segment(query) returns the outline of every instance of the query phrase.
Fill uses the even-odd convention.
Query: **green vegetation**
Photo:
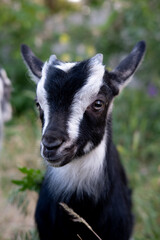
[[[160,95],[152,98],[148,95],[148,93],[141,90],[126,89],[120,98],[116,100],[115,109],[113,116],[114,122],[114,137],[124,165],[127,171],[131,186],[133,190],[133,198],[135,217],[135,232],[134,236],[136,240],[140,240],[151,239],[158,240],[160,236],[159,223],[160,225],[160,213],[159,209],[160,205],[160,164],[159,159],[160,155],[159,146],[160,126],[159,122],[160,110],[157,104],[160,100]]]
[[[121,56],[129,52],[136,42],[143,39],[147,42],[147,53],[140,69],[136,75],[134,87],[127,87],[121,96],[116,99],[113,115],[113,124],[114,140],[117,146],[128,175],[133,192],[135,219],[135,227],[134,236],[135,240],[160,240],[160,152],[159,148],[160,136],[160,69],[159,65],[160,45],[160,24],[160,2],[156,0],[151,1],[147,0],[135,1],[118,0],[104,1],[86,1],[85,5],[68,3],[65,11],[64,3],[51,8],[48,0],[42,4],[41,1],[21,0],[2,1],[0,11],[0,65],[6,69],[13,86],[12,100],[13,112],[13,120],[6,125],[4,144],[0,164],[0,192],[1,196],[0,205],[1,212],[0,221],[0,240],[21,239],[36,239],[36,234],[33,229],[33,221],[30,225],[34,210],[37,194],[33,195],[32,189],[37,192],[44,170],[39,152],[40,138],[40,126],[34,104],[35,92],[35,86],[29,79],[20,54],[20,43],[27,43],[42,60],[47,59],[52,51],[63,61],[78,60],[89,57],[102,51],[107,68],[113,68]],[[20,213],[8,206],[9,196],[12,190],[11,198],[13,201],[13,195],[19,197],[15,193],[16,186],[10,182],[14,180],[24,192],[23,198],[16,200],[19,206],[25,206],[26,217],[20,215]],[[99,25],[92,24],[91,15],[95,10],[100,11],[106,9],[108,17]],[[22,232],[22,221],[30,226]],[[27,205],[31,205],[31,212],[24,203],[23,199],[27,200]],[[78,16],[79,22],[69,18],[74,16]],[[15,216],[19,216],[19,222]],[[20,166],[21,172],[17,171]],[[15,221],[16,225],[10,223]]]
[[[40,187],[43,180],[44,172],[39,169],[35,169],[23,167],[19,168],[19,171],[24,174],[26,175],[20,180],[12,180],[13,183],[19,186],[20,186],[19,191],[23,191],[30,190],[34,191],[39,192]]]

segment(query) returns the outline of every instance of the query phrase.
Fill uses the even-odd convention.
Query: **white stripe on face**
[[[47,93],[44,87],[46,78],[47,78],[47,72],[50,65],[52,65],[52,62],[48,62],[46,61],[43,67],[42,72],[42,76],[37,85],[37,99],[41,107],[44,112],[44,125],[42,131],[42,135],[43,135],[47,126],[49,122],[49,106],[47,100]],[[58,68],[66,72],[68,71],[77,64],[76,62],[74,63],[61,63],[61,65],[54,65],[54,67]]]
[[[46,128],[49,122],[49,107],[47,101],[47,94],[45,89],[44,86],[47,74],[48,64],[47,62],[46,62],[43,67],[42,72],[42,77],[38,83],[37,88],[37,99],[41,107],[44,112],[44,125],[42,130],[42,134],[44,134]]]
[[[95,99],[103,83],[103,78],[105,70],[105,67],[101,64],[99,62],[99,64],[92,62],[90,64],[90,75],[87,80],[86,84],[75,94],[72,105],[71,109],[71,113],[70,117],[68,121],[68,133],[71,140],[76,140],[79,134],[79,129],[80,123],[83,118],[83,115],[86,110],[86,109]]]

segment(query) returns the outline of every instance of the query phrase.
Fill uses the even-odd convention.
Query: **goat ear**
[[[25,63],[29,71],[34,82],[38,83],[38,82],[42,75],[42,68],[44,63],[36,57],[29,47],[27,45],[23,44],[21,46],[21,52]]]
[[[112,77],[113,82],[112,83],[115,87],[119,89],[119,91],[125,86],[126,86],[133,75],[140,64],[143,58],[145,52],[146,46],[145,42],[143,41],[139,41],[141,42],[138,42],[128,56],[120,62],[120,64],[111,72],[110,73]]]

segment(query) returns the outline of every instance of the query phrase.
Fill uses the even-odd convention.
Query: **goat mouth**
[[[54,151],[48,151],[45,149],[42,150],[41,154],[44,159],[45,160],[46,160],[49,165],[55,167],[59,167],[63,166],[72,161],[76,154],[76,148],[74,147],[66,149],[63,152],[59,153],[58,153]]]
[[[48,165],[52,166],[53,167],[61,167],[65,165],[71,161],[72,159],[68,157],[61,157],[59,158],[50,159],[46,158],[48,159],[45,158],[46,162],[47,160]]]

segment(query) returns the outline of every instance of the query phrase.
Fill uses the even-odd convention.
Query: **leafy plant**
[[[24,174],[26,175],[20,180],[12,180],[13,183],[19,186],[19,191],[23,191],[30,190],[34,191],[39,192],[42,181],[44,176],[44,172],[42,170],[29,168],[23,167],[18,169],[20,170],[19,171]]]

